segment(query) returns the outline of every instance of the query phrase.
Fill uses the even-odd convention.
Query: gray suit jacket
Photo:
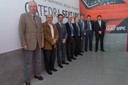
[[[83,20],[84,23],[84,28],[82,30],[83,25],[81,20],[79,21],[79,24],[81,29],[81,36],[84,36],[86,32],[86,24],[85,21]],[[83,30],[84,29],[84,30]]]
[[[67,32],[65,24],[62,24],[62,28],[59,23],[58,21],[56,24],[55,24],[57,28],[59,33],[59,37],[58,41],[61,42],[62,42],[62,39],[67,39]]]
[[[44,38],[42,26],[41,24],[42,22],[40,17],[36,15],[37,27],[36,29],[36,27],[33,19],[32,14],[28,13],[25,13],[21,15],[19,25],[19,30],[21,42],[22,46],[27,45],[28,46],[28,50],[35,50],[38,42],[38,44],[40,48],[43,42],[44,44]]]

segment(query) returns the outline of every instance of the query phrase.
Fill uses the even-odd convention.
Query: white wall
[[[11,0],[5,1],[7,0],[1,0],[0,3],[1,1],[0,10],[1,10],[0,17],[0,53],[2,53],[15,50],[21,48],[19,37],[18,26],[19,20],[21,13],[27,12],[25,10],[25,3],[29,1],[30,0]],[[35,0],[39,6],[38,7],[39,15],[41,16],[43,23],[45,20],[45,15],[48,14],[48,10],[50,10],[50,14],[51,13],[53,13],[54,19],[54,24],[57,20],[57,18],[55,17],[58,13],[57,11],[56,13],[56,10],[60,12],[59,13],[62,13],[62,11],[64,15],[68,16],[68,12],[73,12],[73,17],[74,15],[74,13],[79,13],[79,0]],[[67,20],[65,17],[64,22],[68,21]],[[54,12],[53,10],[54,8]],[[52,9],[52,12],[51,11]]]

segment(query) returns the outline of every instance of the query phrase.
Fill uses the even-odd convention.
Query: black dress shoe
[[[98,50],[95,50],[96,53]]]
[[[43,80],[43,77],[41,76],[35,76],[33,77],[39,80]]]
[[[54,68],[50,69],[55,72],[58,70]]]
[[[76,57],[79,55],[75,54],[75,58]]]
[[[52,75],[52,71],[45,71],[50,75]]]
[[[78,55],[84,55],[80,53],[79,53]]]
[[[87,52],[87,50],[84,51]]]
[[[63,66],[61,65],[57,65],[61,68],[63,68]]]
[[[62,64],[68,65],[70,63],[66,62],[62,62]]]
[[[31,85],[30,82],[25,82],[25,85]]]
[[[100,50],[103,52],[105,52],[105,50]]]
[[[63,63],[66,65],[69,65],[69,63],[67,62]]]
[[[76,58],[74,57],[70,58],[76,60]]]
[[[85,52],[83,51],[79,51],[83,53]]]
[[[70,62],[72,62],[72,60],[70,59],[66,59]]]
[[[89,50],[92,51],[92,49]]]

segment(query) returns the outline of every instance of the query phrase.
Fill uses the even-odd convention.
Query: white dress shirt
[[[54,38],[54,29],[52,24],[47,24],[50,26],[52,38]]]
[[[100,28],[101,26],[101,21],[102,20],[98,21]]]

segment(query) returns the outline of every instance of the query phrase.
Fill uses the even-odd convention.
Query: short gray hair
[[[36,2],[32,0],[33,1],[29,1],[28,3],[29,7],[31,3],[35,3],[37,6],[37,3]]]

